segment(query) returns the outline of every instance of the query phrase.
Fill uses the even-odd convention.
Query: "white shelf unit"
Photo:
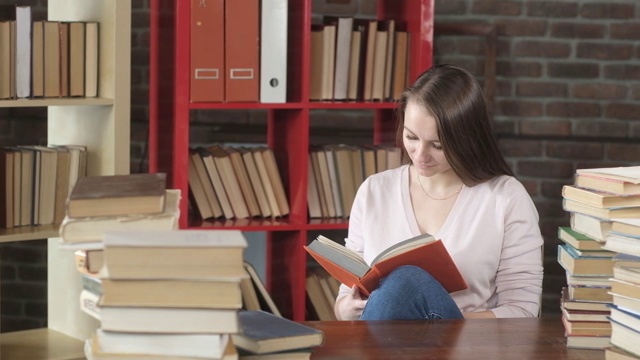
[[[48,19],[52,21],[95,21],[99,23],[99,61],[98,98],[23,99],[0,101],[0,107],[48,107],[48,144],[69,144],[86,145],[88,152],[88,175],[128,174],[130,166],[130,114],[131,0],[48,0]],[[75,268],[73,251],[60,249],[56,226],[10,228],[0,231],[0,242],[21,241],[48,238],[48,329],[43,329],[43,334],[49,334],[51,330],[79,340],[87,339],[99,323],[79,309],[79,297],[81,287],[80,274]]]

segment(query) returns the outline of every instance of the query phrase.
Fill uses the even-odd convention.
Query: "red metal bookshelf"
[[[182,190],[180,228],[201,229],[238,229],[244,231],[267,231],[267,286],[284,316],[294,320],[305,320],[305,287],[307,256],[303,248],[307,241],[308,231],[346,229],[349,222],[345,219],[309,219],[307,212],[307,161],[311,135],[309,118],[311,110],[373,110],[373,144],[393,143],[395,122],[394,116],[395,102],[309,102],[310,66],[311,9],[312,0],[289,0],[288,45],[287,104],[247,103],[189,103],[189,42],[191,1],[151,0],[149,167],[151,172],[161,171],[168,173],[170,187]],[[188,161],[190,114],[191,110],[215,111],[228,109],[259,109],[267,112],[267,144],[274,151],[289,200],[290,214],[283,219],[256,219],[203,221],[188,215]],[[404,21],[410,34],[410,58],[409,75],[411,80],[430,66],[432,61],[433,17],[433,0],[377,0],[377,18]]]

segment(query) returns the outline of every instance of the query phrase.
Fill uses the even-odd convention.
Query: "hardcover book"
[[[324,333],[316,329],[264,311],[241,311],[238,313],[242,331],[240,333],[231,335],[234,344],[239,348],[255,354],[259,354],[279,352],[301,349],[305,349],[322,345],[324,341]]]
[[[164,210],[166,179],[166,174],[162,173],[144,174],[90,176],[81,178],[76,184],[71,193],[67,202],[67,216],[72,217],[98,216],[160,213]]]
[[[611,222],[611,232],[616,233],[622,234],[634,237],[640,237],[640,218],[638,219],[613,219]]]
[[[103,235],[106,231],[125,230],[170,230],[177,229],[180,212],[179,203],[181,197],[180,190],[174,189],[167,189],[164,211],[158,214],[137,214],[125,216],[108,216],[75,218],[65,217],[60,226],[59,232],[63,243],[77,243],[102,242]]]
[[[613,275],[613,267],[614,263],[611,257],[602,257],[582,256],[578,255],[572,247],[568,245],[558,245],[558,262],[566,271],[573,275],[599,275],[608,276]]]
[[[578,169],[576,172],[575,185],[583,187],[608,192],[621,195],[629,195],[640,194],[640,166],[631,166],[627,167],[598,168],[594,169]]]
[[[223,334],[206,334],[188,333],[184,334],[176,333],[157,334],[139,333],[127,333],[110,331],[106,331],[98,328],[94,335],[94,338],[100,346],[102,352],[116,354],[139,355],[154,355],[161,359],[165,357],[190,357],[208,359],[218,359],[222,357],[226,347],[229,342],[229,335]]]
[[[622,234],[616,233],[609,233],[605,238],[606,242],[603,248],[612,251],[610,252],[622,253],[635,256],[640,256],[640,238],[636,236],[627,236]]]
[[[101,327],[103,330],[123,332],[142,333],[182,333],[225,334],[236,333],[240,330],[237,309],[221,309],[179,308],[161,308],[120,306],[116,307],[108,306],[100,306]]]
[[[114,231],[105,233],[104,240],[104,257],[105,263],[101,271],[102,277],[110,277],[114,279],[194,279],[209,280],[240,279],[247,276],[243,266],[243,253],[248,244],[241,232],[236,230],[213,230],[209,231],[191,230],[145,231],[131,231]]]
[[[403,265],[414,265],[422,268],[431,274],[449,293],[466,289],[467,285],[459,270],[441,240],[436,240],[431,234],[424,234],[403,241],[385,250],[368,264],[355,252],[321,235],[305,248],[312,257],[334,277],[342,283],[350,287],[356,285],[362,294],[367,296],[378,287],[380,280],[396,268]]]
[[[566,309],[570,311],[597,311],[595,312],[609,311],[608,302],[598,302],[578,301],[570,299],[567,287],[563,287],[561,294],[561,302],[560,300],[561,309]]]
[[[562,191],[563,197],[569,199],[594,206],[600,208],[627,207],[635,207],[640,206],[640,196],[622,196],[618,195],[595,190],[587,189],[569,185],[564,185]]]
[[[611,326],[610,322],[606,321],[605,322],[599,321],[569,321],[566,317],[562,317],[562,321],[565,327],[567,335],[590,336],[611,336]]]
[[[640,218],[640,206],[628,207],[601,208],[589,204],[563,198],[563,208],[565,211],[579,213],[606,220],[610,220],[614,218]]]
[[[201,308],[236,309],[241,307],[242,303],[240,285],[237,280],[218,281],[212,280],[208,281],[183,279],[156,279],[148,280],[126,279],[114,279],[104,278],[102,282],[103,291],[99,305],[105,306],[151,307],[174,308]]]
[[[570,213],[570,221],[571,229],[590,237],[602,244],[606,235],[611,229],[611,221],[579,213]]]
[[[94,334],[91,338],[85,340],[84,351],[87,360],[111,360],[115,359],[120,360],[158,360],[162,359],[169,360],[187,360],[206,359],[229,360],[238,360],[238,353],[235,347],[231,341],[227,340],[222,356],[216,357],[210,357],[175,356],[167,355],[160,356],[156,354],[134,354],[114,353],[106,352],[99,340]],[[210,353],[210,350],[206,353]]]
[[[586,235],[581,233],[574,230],[570,227],[558,227],[558,238],[567,244],[578,250],[595,251],[602,250],[602,244],[594,239]]]
[[[635,355],[636,356],[640,356],[640,332],[638,331],[640,324],[640,316],[636,313],[630,312],[614,306],[611,310],[611,314],[610,321],[612,329],[611,338],[611,344]]]

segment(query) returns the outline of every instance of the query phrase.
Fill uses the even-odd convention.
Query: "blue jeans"
[[[412,320],[435,319],[462,319],[463,315],[457,305],[449,294],[438,281],[433,278],[428,272],[416,266],[408,265],[397,268],[381,281],[380,286],[371,293],[361,316],[361,320]]]

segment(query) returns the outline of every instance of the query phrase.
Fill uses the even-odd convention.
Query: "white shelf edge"
[[[0,100],[0,108],[32,107],[64,106],[91,106],[102,105],[107,106],[114,105],[114,100],[107,98],[45,98],[41,99],[24,99]]]

